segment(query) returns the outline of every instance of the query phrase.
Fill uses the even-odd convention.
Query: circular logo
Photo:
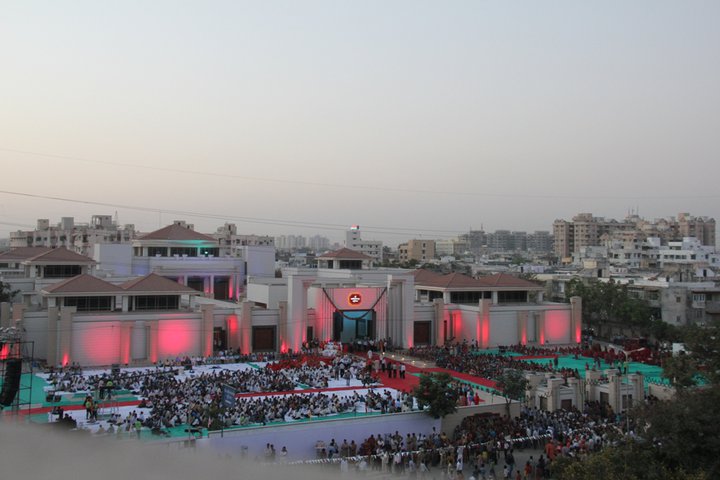
[[[362,297],[360,293],[354,292],[348,296],[348,303],[353,306],[355,306],[360,305],[362,301]]]

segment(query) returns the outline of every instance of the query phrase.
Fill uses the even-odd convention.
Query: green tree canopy
[[[503,373],[497,380],[498,387],[502,390],[506,400],[506,406],[508,417],[510,414],[510,404],[512,400],[516,400],[521,401],[525,399],[526,392],[528,381],[525,377],[523,371],[512,369],[506,369]]]
[[[443,371],[438,373],[424,374],[421,375],[419,384],[413,391],[413,395],[417,398],[418,404],[421,408],[429,407],[427,413],[434,418],[441,418],[457,410],[458,393],[452,384],[452,377]]]
[[[602,326],[611,323],[620,323],[634,329],[637,329],[644,334],[648,334],[653,323],[652,318],[652,310],[646,301],[636,298],[629,293],[627,285],[612,281],[604,282],[593,280],[586,282],[581,279],[574,278],[566,286],[565,295],[568,299],[573,296],[578,296],[582,298],[582,307],[583,319],[587,321],[590,326],[597,328],[600,333]]]
[[[628,444],[605,448],[601,452],[593,454],[581,461],[575,458],[561,457],[552,464],[552,477],[561,480],[651,480],[703,480],[711,478],[707,474],[700,472],[689,473],[683,470],[672,468],[662,463],[653,450],[651,445],[632,442]]]
[[[12,290],[11,286],[7,283],[0,281],[0,302],[11,302],[13,298],[20,290]]]

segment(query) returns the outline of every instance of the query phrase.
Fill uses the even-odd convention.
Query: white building
[[[112,216],[108,215],[93,215],[89,224],[75,222],[74,217],[63,217],[57,225],[51,225],[49,219],[38,219],[36,229],[25,231],[20,230],[10,233],[10,248],[33,247],[47,247],[51,248],[64,247],[82,255],[92,255],[94,246],[98,244],[128,244],[137,236],[133,225],[129,224],[121,227],[113,221]]]
[[[346,231],[345,247],[349,249],[358,251],[373,258],[376,262],[382,262],[383,258],[383,245],[381,241],[371,241],[363,240],[361,237],[360,227],[357,225],[353,225],[350,230]]]

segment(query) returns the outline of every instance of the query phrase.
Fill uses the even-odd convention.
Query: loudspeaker
[[[118,364],[112,364],[111,367],[111,374],[116,376],[120,374],[120,365]]]
[[[10,406],[13,402],[19,389],[22,366],[22,359],[11,359],[6,362],[5,375],[1,391],[0,392],[0,405],[5,406]]]

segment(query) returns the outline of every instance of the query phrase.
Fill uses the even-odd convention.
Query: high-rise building
[[[601,217],[594,217],[589,213],[582,213],[573,217],[572,221],[557,220],[553,223],[554,247],[556,255],[562,258],[570,256],[585,247],[602,245],[608,239],[617,239],[623,241],[639,236],[644,237],[659,237],[664,245],[671,241],[679,241],[687,237],[693,237],[698,239],[702,245],[715,246],[715,220],[707,217],[694,217],[687,213],[680,213],[677,220],[673,217],[653,220],[652,222],[643,219],[636,215],[630,215],[621,222],[614,220],[607,220]]]
[[[308,246],[312,251],[319,252],[328,250],[330,247],[330,240],[326,237],[318,235],[314,235],[308,239]]]

